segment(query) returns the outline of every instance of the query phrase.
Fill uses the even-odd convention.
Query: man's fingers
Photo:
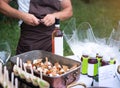
[[[40,24],[39,21],[39,19],[38,19],[34,21],[33,22],[35,26],[36,26]]]
[[[43,24],[44,22],[44,25],[49,26],[53,25],[54,23],[55,22],[50,19],[45,19],[47,20],[41,20]]]

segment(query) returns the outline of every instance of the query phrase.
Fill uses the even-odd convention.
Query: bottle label
[[[98,75],[98,64],[88,64],[88,76],[93,76],[91,77]]]
[[[83,74],[87,74],[88,64],[88,58],[83,57],[82,65],[81,72]]]
[[[54,40],[54,53],[58,55],[63,56],[63,37],[55,37]]]
[[[98,67],[102,66],[101,65],[101,60],[103,59],[98,57],[97,59],[98,61]]]
[[[109,61],[109,64],[115,64],[116,60],[115,62],[115,59],[113,59]]]

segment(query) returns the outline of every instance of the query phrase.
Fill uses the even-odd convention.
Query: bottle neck
[[[54,37],[62,37],[63,35],[62,31],[60,29],[60,25],[59,24],[55,24],[55,28],[53,32],[52,33],[52,39],[54,39]]]
[[[60,28],[60,24],[55,24],[56,29],[57,28]]]

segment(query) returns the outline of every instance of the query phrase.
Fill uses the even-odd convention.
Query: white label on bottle
[[[88,64],[88,75],[90,76],[94,76],[94,64]]]
[[[54,38],[55,48],[55,54],[62,56],[63,56],[63,37],[56,37]]]

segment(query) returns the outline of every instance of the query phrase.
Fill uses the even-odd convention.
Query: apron
[[[16,54],[18,54],[33,50],[44,50],[50,52],[52,51],[52,44],[51,42],[52,40],[51,35],[52,37],[52,33],[54,29],[54,25],[48,27],[43,24],[41,24],[37,26],[32,26],[28,25],[23,22],[20,27],[21,29],[20,38],[18,43],[17,50]],[[60,1],[58,0],[31,0],[30,2],[29,13],[34,14],[37,18],[41,19],[42,18],[47,14],[53,13],[61,10]]]

